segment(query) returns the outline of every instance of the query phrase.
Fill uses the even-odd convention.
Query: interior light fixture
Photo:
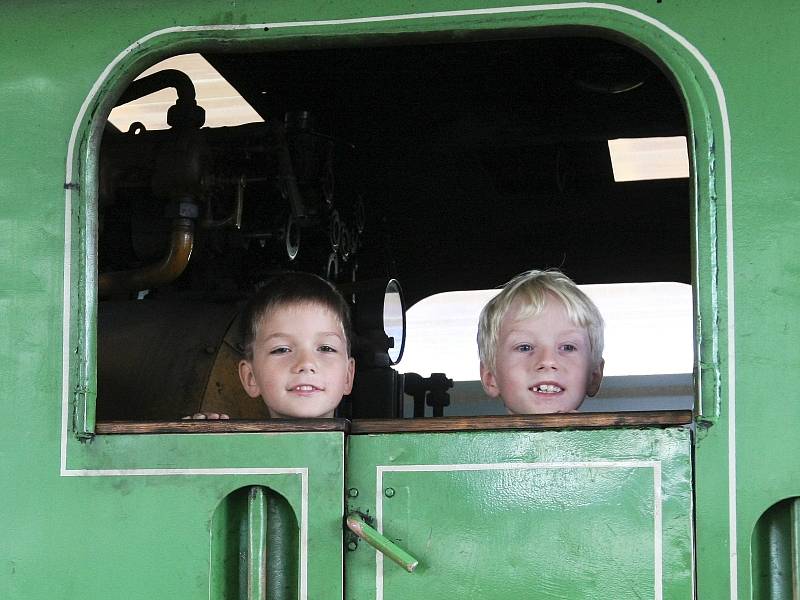
[[[609,140],[608,144],[614,177],[616,182],[685,178],[689,176],[689,160],[686,136],[676,136],[674,137],[626,138]]]

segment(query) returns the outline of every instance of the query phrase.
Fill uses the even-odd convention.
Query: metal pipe
[[[173,69],[166,69],[136,80],[132,82],[118,100],[116,106],[122,105],[157,91],[171,87],[175,88],[177,95],[176,103],[169,110],[167,114],[167,123],[174,128],[188,127],[192,129],[198,129],[202,127],[205,121],[205,110],[196,104],[196,93],[194,85],[190,77],[181,71]]]
[[[188,264],[193,247],[194,235],[194,220],[187,218],[175,218],[173,222],[169,251],[163,259],[156,263],[133,270],[104,273],[99,276],[98,292],[101,298],[113,293],[137,291],[148,289],[170,283],[179,277],[183,272]]]
[[[173,69],[166,69],[134,81],[130,83],[128,87],[117,102],[117,106],[124,104],[157,91],[170,87],[175,88],[178,95],[178,99],[193,102],[195,101],[195,90],[194,85],[190,77],[181,71]]]
[[[282,193],[288,200],[292,216],[297,222],[302,223],[307,217],[304,200],[301,193],[298,185],[297,178],[294,172],[292,160],[287,141],[285,127],[281,124],[277,124],[272,127],[272,133],[274,137],[275,148],[278,156],[279,176],[279,181],[282,189]]]

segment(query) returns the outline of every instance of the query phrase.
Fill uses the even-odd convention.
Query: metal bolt
[[[357,488],[349,488],[347,493],[349,497],[354,498],[358,496],[359,492]]]
[[[347,543],[347,547],[348,551],[354,551],[357,549],[358,545],[356,541],[351,541]]]
[[[385,489],[384,493],[387,498],[390,498],[394,496],[395,494],[395,490],[392,488],[390,487]]]

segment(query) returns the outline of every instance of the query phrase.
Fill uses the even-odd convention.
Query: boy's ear
[[[260,396],[260,391],[250,362],[246,360],[240,360],[238,369],[240,380],[245,391],[251,398],[256,398]]]
[[[602,358],[598,365],[592,370],[587,387],[587,396],[592,397],[596,395],[600,388],[603,376],[604,362]]]
[[[347,374],[345,382],[345,386],[343,394],[347,395],[351,393],[354,381],[354,376],[355,362],[352,357],[348,359]]]
[[[481,361],[480,366],[480,376],[483,387],[487,395],[493,398],[500,396],[500,391],[497,385],[496,379],[492,371],[490,371]]]

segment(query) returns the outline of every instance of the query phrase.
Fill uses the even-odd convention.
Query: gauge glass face
[[[383,312],[383,323],[384,331],[389,339],[389,346],[388,353],[392,364],[396,364],[402,356],[404,336],[404,322],[403,305],[400,287],[398,282],[392,278],[387,285],[384,297]]]

